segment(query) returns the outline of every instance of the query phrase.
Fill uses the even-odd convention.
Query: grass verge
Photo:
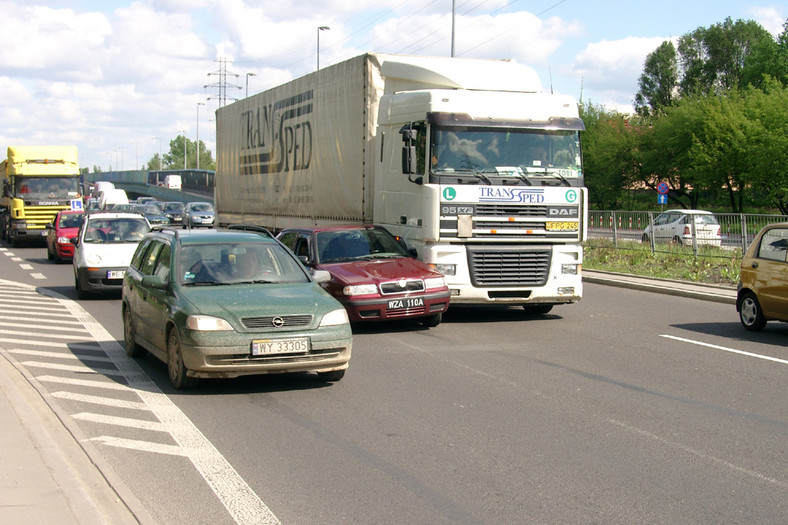
[[[691,247],[666,244],[660,244],[653,253],[650,245],[637,242],[619,241],[617,248],[611,239],[590,239],[584,245],[584,254],[583,269],[599,270],[653,277],[719,285],[736,285],[739,279],[741,256],[741,250],[725,250],[720,248],[704,246],[700,247],[698,256],[694,255]]]

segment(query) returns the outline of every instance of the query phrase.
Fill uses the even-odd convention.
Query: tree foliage
[[[740,213],[748,206],[772,207],[788,215],[788,21],[783,27],[783,31],[776,40],[756,23],[726,19],[723,23],[699,29],[680,37],[677,51],[669,41],[664,43],[646,58],[638,92],[635,98],[637,116],[619,115],[587,104],[581,110],[587,129],[583,135],[586,180],[593,205],[603,208],[618,205],[624,193],[615,187],[654,190],[659,182],[667,182],[670,188],[668,198],[671,205],[687,208],[705,207],[712,203]]]
[[[162,154],[160,158],[158,153],[154,154],[148,162],[148,169],[152,170],[197,169],[197,142],[190,140],[182,135],[180,135],[170,141],[168,151]],[[203,141],[199,141],[199,149],[200,153],[199,162],[199,169],[215,171],[215,160],[213,159],[211,151],[207,149]]]

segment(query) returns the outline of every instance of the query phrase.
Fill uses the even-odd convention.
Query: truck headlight
[[[452,276],[456,275],[456,264],[431,263],[426,263],[430,268],[446,276]]]
[[[580,265],[576,264],[562,264],[561,268],[562,274],[569,275],[578,275],[580,270]]]

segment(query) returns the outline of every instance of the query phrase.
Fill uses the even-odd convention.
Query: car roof
[[[179,240],[181,244],[203,244],[207,242],[211,243],[264,242],[275,244],[280,244],[271,237],[259,233],[239,230],[220,230],[212,229],[200,230],[196,229],[186,230],[172,228],[164,227],[154,227],[150,233],[169,233],[175,236]]]
[[[143,216],[137,213],[121,212],[94,212],[87,214],[90,219],[99,218],[132,218],[137,219],[144,218]]]
[[[340,231],[366,229],[374,229],[372,228],[386,229],[378,225],[366,225],[353,224],[349,225],[337,225],[315,226],[308,226],[288,228],[283,229],[282,232],[287,231],[308,231],[315,232]]]

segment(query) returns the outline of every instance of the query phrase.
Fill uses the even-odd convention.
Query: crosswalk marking
[[[9,351],[15,354],[27,355],[32,357],[51,358],[78,361],[86,360],[84,361],[111,362],[111,360],[107,357],[87,355],[83,354],[79,355],[71,353],[53,352],[25,349],[11,349]]]
[[[156,443],[145,441],[128,439],[109,436],[98,436],[100,437],[90,438],[90,441],[97,441],[105,445],[110,446],[135,450],[139,451],[150,452],[179,456],[188,457],[188,453],[181,446],[175,445],[169,445]]]
[[[53,397],[86,403],[95,404],[119,408],[149,411],[149,408],[145,403],[137,401],[129,401],[112,398],[104,396],[98,396],[85,394],[81,394],[65,391],[56,391],[51,394]]]
[[[157,421],[150,421],[132,418],[126,418],[86,412],[74,414],[73,417],[79,420],[111,425],[162,432],[168,432],[167,428],[161,423]]]

